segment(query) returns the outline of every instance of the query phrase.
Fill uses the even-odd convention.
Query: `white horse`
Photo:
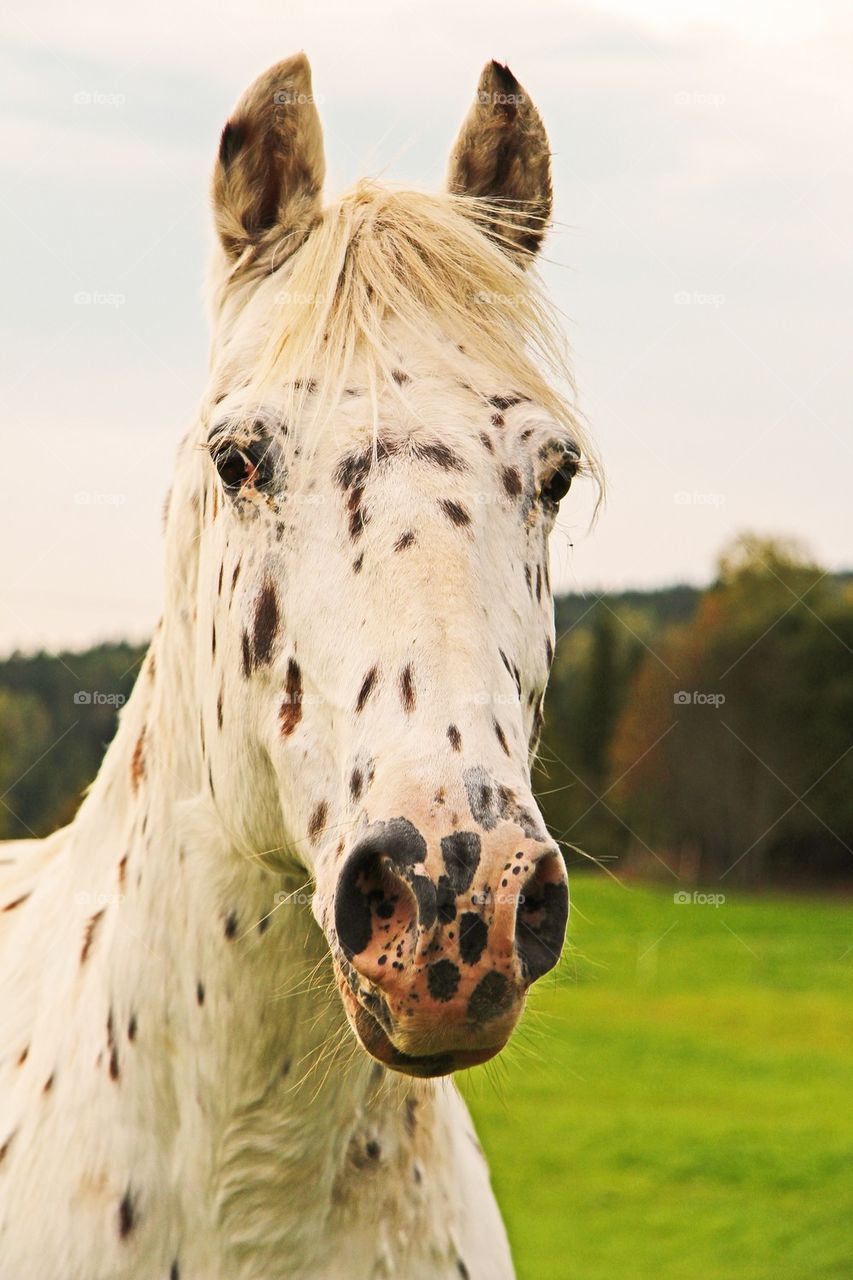
[[[322,207],[323,151],[307,62],[301,54],[270,69],[244,96],[223,132],[212,190],[219,244],[212,279],[214,327],[210,383],[196,422],[182,443],[166,521],[168,592],[164,615],[98,776],[71,825],[42,841],[6,845],[0,866],[0,1278],[7,1280],[505,1279],[513,1264],[481,1150],[449,1073],[494,1056],[509,1039],[531,983],[558,962],[569,907],[564,863],[531,797],[529,768],[554,639],[547,547],[558,504],[589,451],[559,385],[564,357],[557,327],[526,268],[539,245],[551,207],[548,143],[538,114],[506,67],[488,64],[451,159],[448,191],[435,197],[362,183],[335,205]]]

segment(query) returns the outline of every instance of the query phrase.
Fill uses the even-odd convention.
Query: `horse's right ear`
[[[215,224],[222,246],[231,261],[256,261],[267,253],[275,255],[276,265],[297,249],[321,214],[321,192],[325,170],[322,131],[312,92],[310,66],[303,52],[275,65],[257,79],[240,100],[223,130],[213,178],[212,191]]]

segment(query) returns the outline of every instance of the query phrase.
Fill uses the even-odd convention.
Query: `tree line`
[[[827,574],[798,544],[743,535],[722,553],[714,581],[704,590],[682,585],[658,591],[559,596],[556,602],[557,644],[534,783],[549,825],[563,843],[569,862],[589,861],[637,874],[673,877],[686,884],[845,883],[853,879],[853,574]],[[118,709],[130,694],[145,648],[113,643],[78,653],[13,655],[0,663],[0,838],[46,834],[71,819],[115,729]]]

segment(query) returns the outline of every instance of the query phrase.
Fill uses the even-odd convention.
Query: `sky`
[[[38,5],[6,3],[0,22],[0,209],[3,280],[0,314],[2,405],[0,652],[148,636],[163,601],[160,517],[178,440],[195,416],[206,381],[205,263],[212,242],[206,193],[219,132],[240,92],[268,65],[302,48],[310,57],[326,141],[330,198],[364,175],[436,189],[485,60],[507,61],[543,114],[553,150],[556,224],[540,269],[571,337],[580,406],[602,454],[608,478],[608,505],[590,530],[591,494],[573,491],[552,544],[556,586],[586,591],[710,580],[720,548],[742,529],[799,537],[828,568],[850,567],[851,309],[853,290],[853,157],[851,151],[853,20],[848,6],[824,0],[673,0],[462,4],[436,0],[427,6],[377,0],[208,3],[150,0],[143,6],[44,0]]]

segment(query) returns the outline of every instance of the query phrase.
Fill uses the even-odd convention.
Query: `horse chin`
[[[476,1049],[454,1049],[432,1054],[408,1054],[396,1047],[389,1035],[376,1018],[358,1003],[351,1016],[351,1022],[363,1047],[371,1056],[390,1069],[399,1073],[422,1078],[438,1077],[481,1064],[491,1059],[504,1047],[503,1043]]]
[[[395,1046],[392,1036],[375,1016],[366,1009],[339,974],[339,988],[348,1020],[360,1044],[369,1055],[389,1069],[402,1074],[422,1078],[440,1077],[484,1063],[498,1054],[505,1047],[506,1040],[502,1039],[491,1045],[469,1049],[457,1047],[434,1053],[409,1053]]]

